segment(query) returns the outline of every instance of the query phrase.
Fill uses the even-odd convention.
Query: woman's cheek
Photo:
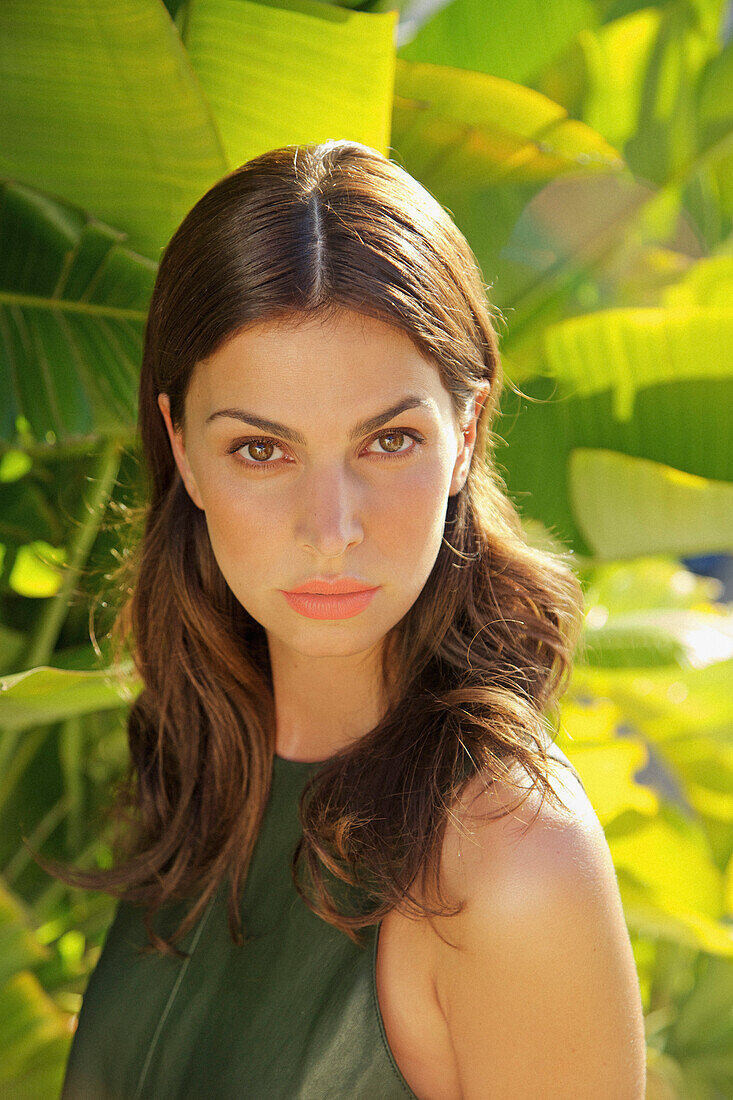
[[[242,601],[243,589],[256,580],[257,567],[263,568],[275,553],[277,538],[273,507],[264,494],[251,491],[251,487],[242,484],[242,478],[222,476],[220,470],[218,475],[198,480],[204,507],[207,527],[214,556],[225,579],[236,596]]]
[[[404,479],[395,493],[390,496],[388,505],[383,504],[379,520],[374,529],[383,552],[397,565],[407,566],[412,579],[420,588],[431,571],[440,549],[445,527],[445,513],[449,484],[440,467],[417,472],[413,477]]]
[[[277,517],[277,508],[263,496],[258,500],[247,494],[240,493],[224,499],[217,499],[212,508],[207,511],[207,521],[213,546],[218,546],[231,562],[248,562],[253,559],[264,562],[273,555],[276,549],[280,527]]]
[[[403,514],[424,531],[431,529],[438,520],[442,523],[444,516],[450,479],[442,463],[436,461],[428,466],[415,470],[413,476],[404,478],[394,495],[394,504],[397,509],[403,510]]]

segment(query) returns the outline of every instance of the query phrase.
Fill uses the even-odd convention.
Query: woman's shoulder
[[[604,855],[607,845],[601,824],[582,784],[574,771],[555,757],[549,757],[547,775],[553,797],[534,785],[527,771],[517,760],[508,765],[502,776],[491,779],[482,771],[471,777],[450,809],[441,851],[441,877],[452,903],[461,902],[467,911],[479,905],[497,907],[505,903],[510,910],[524,899],[527,903],[536,891],[558,886],[569,871],[579,872],[584,867],[593,876],[596,871],[592,860]]]
[[[613,863],[603,829],[582,785],[569,768],[553,760],[547,775],[562,803],[543,797],[519,763],[512,766],[505,778],[490,783],[480,774],[471,778],[449,816],[443,843],[441,871],[446,900],[464,906],[458,916],[437,918],[432,925],[437,934],[433,981],[467,1095],[478,1095],[489,1073],[497,1095],[643,1096],[644,1036],[638,982]]]

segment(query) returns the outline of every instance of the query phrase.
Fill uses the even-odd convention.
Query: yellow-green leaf
[[[684,818],[682,813],[664,804],[653,818],[640,818],[635,829],[616,835],[610,832],[609,845],[617,869],[625,868],[644,887],[649,900],[670,915],[695,915],[716,921],[724,914],[724,903],[722,877],[713,860],[705,834],[699,825]],[[730,930],[731,944],[733,948],[733,929]]]
[[[227,168],[216,128],[175,26],[161,0],[117,0],[113,3],[79,3],[74,0],[47,0],[41,9],[22,0],[5,0],[0,6],[0,85],[2,89],[3,137],[0,158],[0,175],[25,182],[78,205],[128,233],[133,247],[154,260],[188,209]]]
[[[132,663],[128,662],[121,669],[121,679],[117,681],[109,670],[87,671],[73,671],[43,666],[9,676],[0,679],[0,729],[6,732],[22,730],[76,715],[122,706],[130,702],[141,687],[134,673]]]
[[[733,679],[733,660],[710,663],[704,667],[682,669],[671,667],[605,670],[579,665],[574,670],[574,690],[607,698],[618,706],[624,719],[662,750],[666,741],[705,736],[717,736],[727,740],[733,727],[733,692],[729,689]]]
[[[275,146],[345,137],[388,152],[395,62],[394,37],[398,12],[373,13],[353,12],[311,0],[283,0],[277,3],[257,3],[246,0],[197,0],[190,4],[184,32],[189,58],[213,111],[229,165],[233,167]]]
[[[733,256],[727,255],[704,257],[691,266],[682,279],[665,288],[662,294],[662,303],[665,308],[673,310],[681,310],[696,306],[717,307],[729,307],[733,297]]]
[[[544,334],[544,350],[549,373],[560,382],[563,393],[581,397],[608,392],[612,403],[612,413],[617,420],[629,422],[640,391],[652,386],[695,379],[731,379],[730,349],[733,339],[733,307],[692,307],[683,312],[654,308],[624,308],[604,310],[571,318],[549,327]]]
[[[658,810],[659,800],[655,792],[635,781],[633,775],[647,764],[648,752],[641,742],[627,738],[618,738],[606,744],[584,744],[567,746],[558,741],[579,772],[591,803],[600,821],[604,826],[622,813],[631,810],[650,815]]]
[[[54,595],[63,584],[63,575],[60,567],[67,557],[66,547],[54,547],[41,539],[20,548],[8,578],[10,587],[20,595],[33,598],[41,598]]]
[[[429,64],[397,60],[393,122],[393,142],[403,162],[435,193],[445,191],[453,199],[459,194],[499,182],[542,182],[565,172],[618,171],[625,165],[616,150],[584,123],[569,118],[565,109],[537,91],[487,74]]]
[[[550,61],[560,54],[580,28],[594,22],[598,18],[593,6],[588,0],[514,0],[510,6],[501,0],[453,0],[422,26],[418,32],[400,48],[400,55],[415,61],[425,61],[477,71],[527,83]]]
[[[576,448],[569,455],[569,487],[575,519],[585,539],[599,559],[633,558],[645,554],[677,553],[681,556],[733,551],[733,483],[714,481],[649,460],[600,449]]]

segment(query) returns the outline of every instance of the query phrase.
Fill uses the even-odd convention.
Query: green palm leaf
[[[505,400],[503,425],[509,451],[502,458],[507,471],[507,485],[528,513],[583,555],[626,556],[660,553],[690,553],[728,549],[733,543],[730,502],[733,477],[733,440],[728,429],[729,410],[733,405],[733,370],[728,352],[733,335],[733,309],[692,307],[681,312],[659,309],[612,309],[575,317],[548,327],[542,335],[543,359],[534,378],[522,381],[522,390],[531,399],[519,408],[512,394]]]
[[[125,235],[90,216],[22,184],[5,182],[0,191],[0,233],[6,246],[0,251],[0,439],[10,443],[87,444],[107,435],[126,440],[134,429],[143,324],[157,268],[153,262],[125,247]]]
[[[0,145],[0,175],[30,184],[89,211],[127,233],[133,247],[154,260],[187,210],[227,166],[216,128],[177,31],[160,0],[116,0],[115,4],[93,0],[47,0],[42,10],[21,0],[8,0],[0,6],[0,84],[3,100],[2,141]]]
[[[563,51],[580,29],[594,23],[596,16],[591,0],[555,0],[550,4],[537,0],[516,0],[509,6],[498,0],[455,0],[421,28],[417,35],[400,47],[399,56],[414,61],[424,61],[467,69],[528,83],[541,68]]]
[[[625,163],[609,143],[584,123],[570,118],[564,108],[538,92],[498,77],[427,63],[399,60],[397,64],[392,125],[393,143],[403,164],[434,193],[451,202],[460,195],[464,201],[498,183],[529,184],[536,190],[547,181],[565,172],[619,172]],[[491,220],[493,211],[486,206],[483,214]],[[506,216],[502,211],[501,224],[506,227]]]
[[[44,990],[35,973],[29,968],[50,957],[50,950],[40,943],[35,936],[29,919],[20,902],[0,879],[0,1021],[0,1093],[16,1100],[33,1100],[37,1097],[57,1095],[61,1086],[65,1061],[71,1039],[68,1014],[62,1011]]]
[[[0,679],[0,730],[7,734],[70,717],[121,706],[130,702],[141,686],[134,676],[132,664],[128,663],[120,670],[121,678],[117,680],[110,670],[77,671],[46,667],[39,667]]]
[[[291,0],[275,4],[254,3],[247,0],[200,0],[190,5],[182,30],[188,56],[216,120],[228,164],[233,167],[274,146],[349,137],[386,152],[389,142],[390,115],[394,80],[394,36],[398,13],[394,9],[381,14],[353,12],[312,0]]]

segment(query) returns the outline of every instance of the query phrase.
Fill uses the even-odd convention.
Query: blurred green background
[[[497,429],[499,466],[533,543],[572,549],[587,601],[583,649],[563,705],[558,742],[578,768],[604,827],[615,865],[643,994],[651,1100],[725,1100],[733,1087],[733,594],[711,571],[729,577],[733,538],[733,235],[733,15],[721,0],[678,0],[646,5],[629,0],[470,0],[332,4],[303,0],[84,0],[2,0],[0,15],[0,720],[0,1094],[34,1100],[58,1096],[78,1008],[114,909],[112,897],[70,889],[44,875],[24,849],[21,834],[46,855],[91,868],[109,866],[111,844],[104,813],[126,760],[125,719],[139,682],[109,675],[110,573],[126,552],[119,526],[139,495],[135,410],[143,325],[161,251],[186,212],[215,180],[256,154],[282,144],[348,136],[380,149],[405,167],[447,207],[473,247],[501,320],[499,335],[508,384]]]

